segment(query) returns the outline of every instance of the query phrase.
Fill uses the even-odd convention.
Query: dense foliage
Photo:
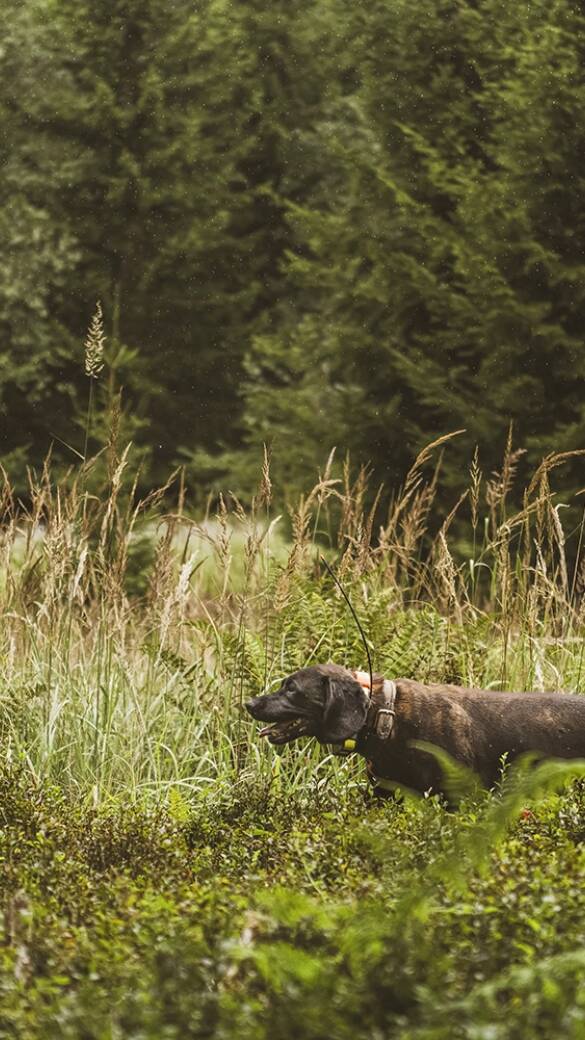
[[[498,1040],[538,1035],[579,1040],[585,1024],[583,989],[585,902],[583,892],[585,804],[579,786],[536,806],[525,800],[520,818],[486,846],[483,829],[498,802],[470,803],[456,818],[432,799],[414,804],[374,803],[354,783],[340,796],[323,789],[294,794],[238,783],[191,799],[174,790],[166,803],[154,808],[113,804],[97,810],[13,771],[0,776],[0,855],[4,912],[0,958],[1,1032],[24,1040],[128,1038],[268,1038],[310,1040],[365,1040],[373,1035],[430,1040],[487,1037]]]
[[[39,464],[50,444],[69,463],[82,448],[86,393],[81,362],[83,337],[98,297],[106,315],[108,370],[98,387],[96,415],[107,416],[123,386],[123,421],[148,461],[141,480],[149,484],[177,461],[188,462],[201,487],[228,473],[231,488],[247,490],[264,441],[273,443],[281,484],[292,494],[334,446],[376,466],[376,475],[390,486],[422,443],[438,432],[465,426],[468,432],[446,462],[447,485],[461,487],[461,465],[478,440],[487,471],[494,467],[511,418],[532,461],[547,451],[582,447],[584,439],[583,262],[583,13],[571,0],[510,4],[497,0],[380,0],[364,5],[341,1],[278,0],[80,3],[32,0],[5,8],[0,97],[4,159],[0,173],[2,259],[0,263],[0,396],[4,456],[20,480],[22,457]]]

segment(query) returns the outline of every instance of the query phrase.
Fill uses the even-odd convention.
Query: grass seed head
[[[97,379],[104,366],[104,350],[105,338],[103,324],[103,315],[101,303],[99,300],[96,305],[96,309],[88,330],[85,342],[85,372],[88,377],[92,379]]]

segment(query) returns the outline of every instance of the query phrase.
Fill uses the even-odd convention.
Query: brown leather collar
[[[396,684],[391,680],[386,680],[383,676],[377,675],[372,676],[373,684],[370,690],[370,677],[368,673],[354,669],[352,675],[369,697],[369,703],[365,726],[358,735],[361,740],[373,734],[382,740],[390,739],[393,734],[396,711],[395,706],[397,691]]]

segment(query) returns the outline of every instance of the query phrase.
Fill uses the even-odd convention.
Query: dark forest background
[[[25,462],[38,467],[50,446],[60,464],[74,463],[83,445],[88,388],[83,366],[83,340],[98,298],[104,308],[107,365],[97,384],[92,448],[99,448],[122,389],[122,431],[143,460],[142,481],[156,483],[181,463],[201,496],[220,483],[245,495],[257,478],[264,441],[272,447],[273,473],[287,495],[307,486],[334,444],[392,488],[424,443],[465,426],[444,457],[444,478],[451,495],[464,486],[476,442],[485,473],[499,466],[511,419],[527,467],[549,452],[585,448],[585,4],[560,0],[368,0],[96,0],[3,0],[0,107],[2,165],[0,175],[0,430],[2,458],[13,479],[24,484]],[[573,492],[584,483],[576,463],[566,476]]]

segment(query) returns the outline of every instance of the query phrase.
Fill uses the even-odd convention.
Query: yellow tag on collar
[[[343,742],[343,749],[347,751],[351,751],[355,750],[357,743],[356,739],[348,739]]]

